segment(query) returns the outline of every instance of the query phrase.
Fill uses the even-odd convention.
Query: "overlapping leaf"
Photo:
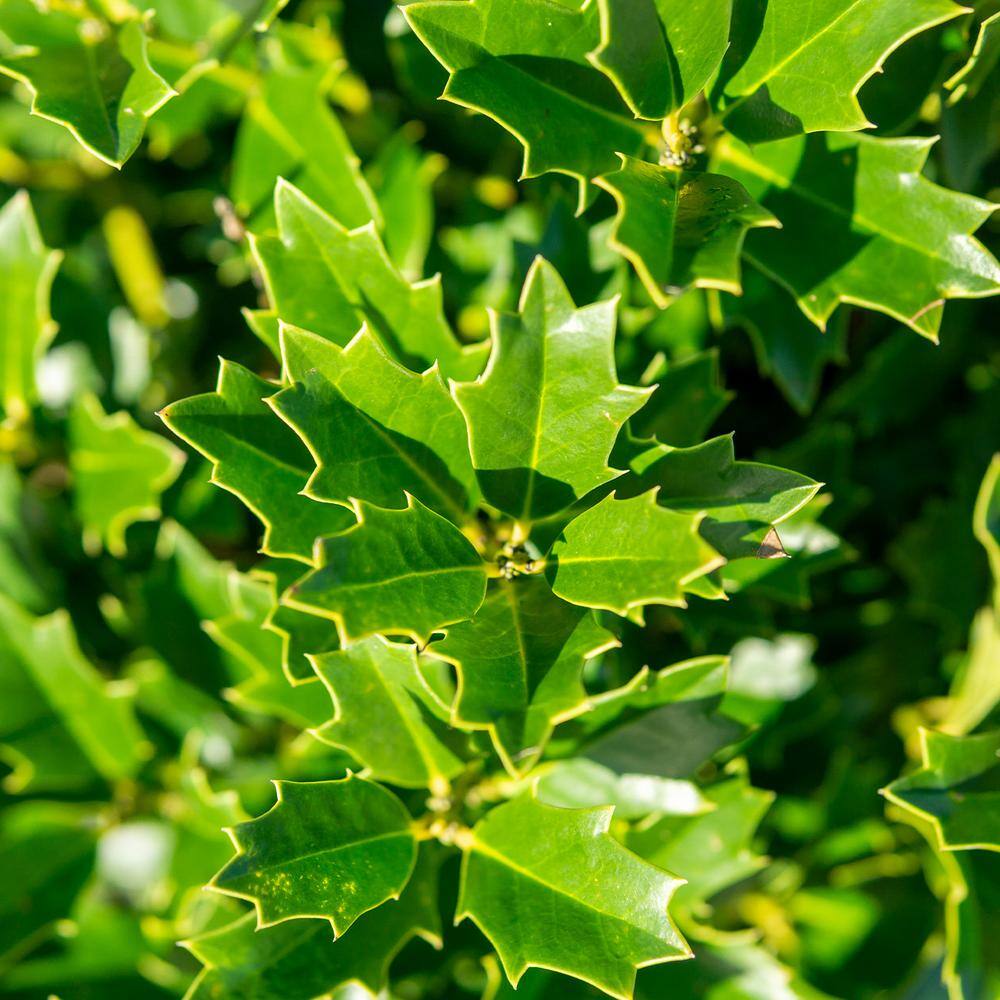
[[[340,506],[320,503],[301,494],[313,467],[307,451],[292,431],[278,420],[262,400],[276,392],[277,387],[234,363],[222,361],[216,391],[172,403],[159,414],[167,426],[213,462],[213,481],[241,498],[265,524],[263,551],[307,562],[312,558],[315,538],[343,530],[355,521],[351,512]]]
[[[486,501],[513,516],[527,521],[565,509],[576,499],[616,477],[607,461],[622,424],[642,406],[650,391],[618,384],[613,354],[616,301],[604,302],[577,309],[557,272],[540,257],[533,264],[525,282],[518,316],[498,315],[494,325],[494,345],[486,371],[476,383],[455,385],[453,393],[467,421],[473,461]]]
[[[822,328],[842,301],[886,312],[928,338],[936,339],[945,300],[993,295],[1000,289],[1000,264],[972,235],[995,211],[991,203],[939,187],[921,176],[933,139],[888,139],[849,135],[822,135],[792,138],[750,150],[729,137],[716,146],[715,166],[740,181],[753,197],[782,221],[781,231],[751,233],[744,252],[755,265],[790,290],[807,316]]]
[[[435,630],[473,616],[485,596],[487,574],[485,563],[467,538],[455,526],[410,496],[407,508],[392,511],[357,501],[358,524],[344,532],[324,539],[316,546],[317,567],[286,592],[282,600],[290,606],[334,619],[344,643],[378,633],[409,635],[423,643]]]
[[[667,905],[681,881],[627,851],[608,835],[611,808],[568,810],[547,806],[527,793],[494,810],[472,830],[465,843],[458,916],[471,918],[494,944],[508,977],[515,986],[529,967],[552,968],[592,983],[613,996],[629,998],[638,967],[688,957],[689,949],[667,915]]]
[[[147,40],[142,20],[132,17],[115,26],[88,13],[86,9],[62,4],[49,8],[28,0],[7,0],[0,11],[0,71],[25,82],[33,92],[32,113],[66,126],[89,151],[109,164],[119,167],[136,151],[149,117],[175,94],[171,87],[152,69],[147,53]]]
[[[608,244],[631,261],[652,299],[662,308],[689,287],[717,288],[739,295],[741,288],[739,256],[748,229],[780,225],[772,214],[752,200],[738,180],[719,174],[675,170],[623,156],[621,168],[596,179],[598,185],[611,193],[619,208]]]

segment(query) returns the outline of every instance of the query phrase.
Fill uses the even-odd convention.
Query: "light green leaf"
[[[413,369],[421,372],[436,361],[445,377],[472,378],[481,371],[486,345],[461,346],[446,323],[442,307],[440,281],[436,278],[410,285],[390,260],[372,222],[350,231],[282,178],[275,187],[275,206],[279,235],[256,235],[250,244],[260,266],[274,314],[287,324],[300,327],[345,346],[365,322],[394,356]]]
[[[637,968],[688,957],[690,951],[666,911],[680,880],[642,861],[608,836],[612,808],[568,810],[547,806],[528,793],[491,811],[465,838],[457,919],[471,918],[494,944],[509,980],[515,987],[528,967],[550,968],[584,980],[616,997],[630,998]]]
[[[601,18],[601,45],[590,58],[611,79],[636,117],[655,120],[663,119],[692,100],[711,78],[728,47],[732,0],[711,0],[697,5],[684,0],[598,0]]]
[[[343,348],[317,335],[285,326],[280,334],[285,375],[294,383],[268,400],[270,407],[294,429],[315,459],[316,467],[304,489],[307,497],[346,504],[354,497],[386,508],[403,506],[405,491],[461,526],[465,523],[478,495],[465,422],[435,366],[421,376],[396,363],[366,326]]]
[[[679,889],[676,902],[678,906],[692,907],[757,872],[767,863],[767,859],[753,850],[752,842],[758,826],[774,799],[774,794],[751,787],[745,777],[741,775],[725,779],[703,790],[705,797],[715,807],[696,816],[665,816],[653,824],[630,832],[625,839],[626,845],[646,860],[675,872],[688,883]]]
[[[610,80],[591,64],[589,57],[601,44],[598,6],[594,2],[575,6],[543,0],[433,0],[406,5],[403,12],[414,31],[451,75],[442,98],[492,117],[524,144],[524,178],[555,170],[580,179],[582,204],[587,179],[616,168],[615,151],[636,156],[647,145],[646,128],[635,120]]]
[[[338,632],[334,624],[327,619],[289,607],[279,602],[273,606],[265,623],[265,627],[277,634],[281,638],[282,652],[282,665],[286,675],[292,683],[313,679],[316,675],[306,656],[310,654],[316,655],[338,649],[340,645]]]
[[[944,851],[1000,850],[1000,798],[996,790],[1000,767],[1000,730],[968,736],[953,736],[924,728],[920,732],[922,764],[920,769],[891,783],[881,792],[889,801],[931,823],[935,832],[936,849]]]
[[[0,594],[0,751],[14,771],[3,781],[7,792],[83,790],[99,776],[109,781],[135,776],[150,750],[134,717],[131,701],[125,690],[111,687],[81,652],[68,613],[63,609],[41,618],[33,617]]]
[[[141,429],[126,411],[106,415],[96,397],[88,394],[79,399],[71,411],[69,427],[69,465],[73,480],[74,506],[83,528],[85,546],[92,551],[99,550],[103,542],[111,554],[122,558],[126,552],[125,532],[128,526],[138,521],[159,519],[160,513],[160,495],[177,479],[185,458],[184,454],[161,436]]]
[[[739,182],[720,174],[681,171],[623,156],[620,170],[598,177],[594,183],[612,194],[619,210],[608,243],[631,262],[655,304],[663,308],[690,287],[714,288],[741,294],[739,255],[748,229],[780,225],[771,213],[754,202]]]
[[[953,104],[967,96],[974,99],[987,81],[1000,60],[1000,10],[983,20],[980,24],[973,50],[965,64],[945,82],[945,87],[952,92],[949,102]]]
[[[995,207],[992,203],[941,188],[920,175],[934,139],[886,139],[846,134],[791,138],[751,150],[728,138],[716,147],[715,166],[739,180],[756,200],[776,215],[784,227],[779,231],[751,233],[744,252],[752,263],[790,290],[807,316],[822,329],[841,301],[882,311],[935,341],[946,299],[995,295],[1000,288],[1000,264],[972,235],[991,215]]]
[[[142,21],[134,18],[115,26],[87,14],[85,8],[51,7],[28,0],[6,0],[0,8],[0,71],[25,83],[33,93],[31,113],[66,126],[91,153],[112,166],[120,167],[137,149],[149,117],[176,93],[151,67],[147,53],[147,39]]]
[[[518,315],[495,314],[492,351],[486,371],[475,383],[455,384],[452,390],[468,424],[473,461],[486,501],[517,518],[529,520],[560,511],[591,490],[618,476],[608,465],[608,458],[622,424],[641,407],[652,391],[619,385],[614,365],[613,346],[617,300],[576,308],[556,270],[541,258],[536,258],[525,281]]]
[[[685,607],[684,588],[726,561],[698,533],[703,517],[700,513],[683,513],[658,506],[656,489],[624,501],[609,496],[570,522],[552,548],[546,572],[555,593],[571,603],[613,611],[623,616],[650,603]]]
[[[995,603],[1000,610],[1000,453],[994,455],[982,482],[978,493],[973,516],[973,529],[975,536],[986,550],[996,591]]]
[[[273,191],[278,178],[285,178],[348,230],[372,222],[381,227],[381,215],[374,196],[361,173],[359,161],[325,97],[322,83],[330,71],[326,65],[306,70],[272,69],[263,77],[260,93],[248,102],[236,138],[230,192],[236,211],[249,219],[255,231],[273,222]]]
[[[212,889],[253,902],[261,929],[296,917],[322,917],[328,919],[337,938],[361,915],[390,899],[398,899],[413,872],[417,851],[409,814],[396,796],[380,786],[352,775],[340,781],[302,782],[274,781],[278,802],[262,817],[237,825],[230,833],[238,853],[212,880]]]
[[[823,0],[805,7],[797,0],[769,0],[768,5],[736,4],[731,40],[712,98],[721,109],[727,129],[747,142],[757,143],[807,132],[859,130],[870,126],[856,97],[866,79],[878,71],[889,54],[913,35],[958,16],[963,9],[949,0],[910,0],[902,5],[894,0]]]
[[[622,480],[617,492],[624,497],[635,496],[652,488],[658,489],[657,503],[674,511],[694,513],[703,512],[706,516],[700,526],[701,534],[727,559],[758,555],[767,530],[792,516],[814,497],[822,485],[801,474],[762,463],[736,461],[733,435],[724,435],[690,448],[672,448],[666,445],[654,445],[631,462],[633,475]]]
[[[449,627],[445,638],[431,644],[425,652],[454,663],[460,679],[452,716],[456,725],[487,729],[505,767],[515,775],[527,771],[539,757],[555,723],[587,708],[589,702],[581,680],[585,661],[618,644],[616,639],[596,622],[592,612],[554,598],[546,582],[537,575],[493,582],[481,607],[472,619]]]
[[[358,918],[346,940],[330,941],[329,925],[324,921],[294,922],[258,930],[254,914],[250,912],[233,923],[184,944],[205,966],[187,995],[188,1000],[310,1000],[346,983],[361,983],[376,993],[386,986],[390,962],[411,938],[418,936],[437,947],[442,946],[437,887],[439,854],[425,846],[420,852],[413,875],[398,900],[389,901]]]
[[[463,770],[468,752],[464,735],[451,729],[419,670],[416,647],[411,644],[396,644],[376,635],[340,650],[313,658],[315,669],[334,701],[335,717],[316,731],[317,738],[347,750],[374,779],[407,788],[427,788],[437,796],[448,795],[449,781]]]
[[[355,502],[358,524],[344,532],[324,539],[317,545],[315,568],[281,598],[284,604],[335,620],[343,644],[377,633],[408,635],[423,644],[436,629],[473,617],[485,596],[487,572],[485,563],[469,541],[456,527],[411,496],[403,510],[388,510],[359,501]]]
[[[546,768],[539,778],[537,785],[537,797],[546,804],[568,808],[578,808],[608,805],[614,806],[616,818],[628,820],[640,819],[652,813],[688,816],[710,811],[716,807],[692,782],[642,774],[619,774],[585,757],[558,762]]]
[[[312,558],[315,538],[345,530],[355,519],[345,507],[319,502],[301,495],[314,465],[305,447],[261,400],[276,393],[278,386],[259,378],[240,365],[222,360],[216,392],[183,399],[159,412],[167,426],[213,463],[212,481],[240,498],[264,523],[263,553],[309,562]]]
[[[61,252],[45,248],[27,192],[21,191],[9,199],[0,210],[0,295],[4,302],[4,323],[0,356],[0,383],[3,389],[0,404],[5,422],[22,423],[28,418],[31,405],[37,398],[36,364],[54,337],[57,329],[49,313],[49,299],[52,282],[62,257]]]

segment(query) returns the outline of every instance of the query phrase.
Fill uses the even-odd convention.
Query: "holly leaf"
[[[213,463],[212,482],[236,495],[261,519],[265,527],[262,549],[263,553],[310,562],[315,538],[341,531],[354,522],[354,515],[342,506],[317,502],[301,494],[314,466],[308,452],[290,429],[278,420],[262,400],[276,392],[278,388],[239,365],[222,360],[216,392],[194,396],[171,404],[160,412],[161,419],[173,431]]]
[[[268,400],[269,405],[298,434],[316,461],[316,467],[305,487],[305,496],[346,504],[355,497],[383,507],[404,506],[407,492],[459,525],[465,522],[479,492],[470,457],[466,425],[436,367],[419,376],[393,360],[366,326],[343,348],[317,335],[283,326],[281,336],[283,367],[293,384]]]
[[[657,502],[676,512],[705,513],[700,526],[701,534],[727,559],[761,555],[761,544],[770,529],[793,515],[814,497],[822,485],[801,474],[762,463],[736,461],[733,435],[724,435],[690,448],[676,448],[656,443],[631,461],[633,476],[622,480],[617,494],[626,497],[635,496],[653,488],[658,490]]]
[[[492,810],[466,837],[456,920],[471,918],[495,946],[508,978],[515,987],[528,967],[550,968],[591,983],[615,997],[631,998],[637,968],[690,957],[689,949],[667,914],[667,906],[681,881],[629,853],[608,834],[612,808],[569,810],[547,806],[527,793]]]
[[[759,143],[805,133],[824,131],[850,131],[871,127],[856,97],[860,89],[894,50],[915,34],[959,16],[963,9],[949,0],[916,0],[902,5],[892,0],[831,0],[805,9],[797,0],[770,0],[766,6],[736,4],[730,45],[711,96],[730,132],[749,143]],[[839,53],[832,61],[830,51]]]
[[[312,1000],[347,983],[360,983],[375,993],[387,986],[389,964],[408,941],[417,936],[440,948],[441,932],[437,898],[437,879],[440,856],[426,846],[419,853],[414,872],[398,900],[389,901],[358,917],[347,940],[330,941],[328,924],[324,921],[286,923],[258,930],[253,912],[224,927],[183,943],[205,966],[187,994],[189,1000]]]
[[[161,436],[141,429],[126,411],[106,415],[96,397],[88,394],[77,401],[71,412],[69,424],[69,465],[73,480],[74,506],[83,528],[85,548],[99,552],[102,542],[113,556],[122,557],[126,554],[126,528],[137,521],[158,519],[161,513],[160,496],[177,479],[184,462],[185,454]]]
[[[609,610],[623,616],[650,603],[685,607],[684,590],[690,584],[726,561],[698,533],[704,515],[665,509],[657,503],[656,489],[626,500],[610,495],[569,523],[551,549],[547,562],[546,574],[556,595],[574,604]]]
[[[966,97],[974,99],[986,83],[1000,60],[1000,10],[985,19],[980,23],[973,49],[967,61],[943,85],[952,92],[949,101],[951,105]]]
[[[753,264],[791,291],[806,316],[822,329],[841,301],[885,312],[935,341],[946,299],[995,295],[1000,288],[1000,263],[971,235],[993,214],[994,204],[939,187],[920,175],[934,139],[889,139],[852,135],[823,135],[794,138],[750,150],[733,139],[724,139],[716,148],[715,165],[741,182],[756,200],[782,221],[781,231],[750,233],[744,253]]]
[[[33,93],[31,113],[67,127],[83,146],[109,165],[120,168],[139,146],[148,118],[176,93],[150,66],[143,22],[135,17],[114,25],[89,15],[84,8],[42,6],[30,0],[6,0],[0,12],[0,72],[23,82]]]
[[[5,303],[3,340],[5,349],[0,354],[0,383],[4,387],[0,404],[5,422],[22,423],[28,418],[31,406],[37,397],[36,365],[58,330],[49,313],[49,300],[52,283],[62,257],[62,252],[49,249],[44,245],[27,192],[21,191],[9,199],[0,210],[0,295]]]
[[[719,297],[727,324],[743,327],[749,335],[761,374],[772,379],[795,410],[804,415],[810,412],[817,398],[823,373],[828,364],[846,364],[847,309],[836,310],[827,329],[819,329],[807,319],[784,289],[752,267],[744,271],[743,294],[740,298]]]
[[[443,99],[490,116],[524,144],[523,178],[555,171],[580,179],[582,205],[588,179],[616,167],[615,151],[637,156],[647,143],[646,128],[635,120],[613,84],[589,59],[602,43],[600,17],[597,4],[572,5],[539,0],[433,0],[405,5],[403,12],[418,37],[450,74]]]
[[[285,674],[293,684],[317,676],[306,656],[310,654],[317,655],[340,648],[339,636],[335,625],[327,619],[278,603],[273,606],[265,623],[265,627],[280,637],[282,664]]]
[[[3,780],[7,792],[85,790],[99,777],[111,782],[135,776],[151,749],[136,721],[130,698],[124,689],[111,687],[81,652],[68,614],[63,609],[37,619],[0,594],[0,751],[14,771]]]
[[[608,243],[631,262],[651,298],[661,308],[666,308],[673,299],[692,287],[720,289],[737,295],[741,293],[739,257],[747,231],[753,228],[779,226],[776,217],[756,203],[739,182],[721,174],[682,171],[623,156],[620,169],[597,178],[594,182],[613,196],[618,209]],[[696,10],[700,19],[705,12]]]
[[[439,278],[409,284],[391,262],[372,222],[350,231],[288,182],[279,178],[274,195],[279,235],[254,235],[250,246],[260,267],[274,315],[287,324],[305,329],[345,346],[366,321],[392,355],[418,372],[437,362],[444,377],[471,378],[480,372],[487,345],[461,346],[444,319]]]
[[[601,44],[590,58],[614,83],[636,118],[662,120],[691,101],[712,77],[728,47],[732,0],[713,0],[697,5],[681,0],[598,0],[601,19]]]
[[[253,902],[260,929],[297,917],[323,917],[329,921],[337,938],[363,914],[390,899],[398,899],[413,872],[417,850],[410,817],[402,803],[389,790],[353,775],[341,780],[313,782],[274,781],[278,801],[267,813],[228,831],[238,852],[209,884],[214,890]]]
[[[472,544],[455,526],[432,511],[410,495],[403,510],[391,510],[356,501],[357,524],[343,533],[322,539],[315,550],[316,569],[308,573],[281,598],[284,604],[335,620],[343,645],[376,633],[408,635],[423,644],[435,630],[472,617],[483,601],[486,588],[486,565]]]
[[[537,761],[556,722],[586,709],[589,701],[581,680],[585,661],[618,644],[610,633],[599,625],[590,611],[564,602],[554,596],[544,580],[537,576],[523,576],[510,581],[500,579],[491,584],[482,606],[470,620],[450,626],[445,637],[427,647],[426,654],[454,663],[459,675],[458,692],[452,711],[454,724],[487,730],[506,769],[516,775],[526,772]]]
[[[613,805],[616,819],[633,820],[640,819],[653,813],[684,817],[710,811],[716,807],[693,782],[642,774],[619,774],[585,757],[558,762],[546,768],[538,778],[537,797],[546,804],[568,808],[578,808]]]
[[[382,218],[375,197],[361,173],[359,160],[324,95],[323,84],[330,67],[323,65],[305,70],[272,68],[263,77],[259,93],[247,103],[236,138],[230,192],[237,213],[250,219],[249,225],[256,230],[273,223],[273,192],[278,178],[287,178],[307,197],[349,230],[373,221],[380,227]]]
[[[620,774],[639,774],[678,779],[687,778],[723,748],[737,742],[746,729],[721,710],[727,689],[728,661],[726,657],[706,656],[672,665],[652,674],[645,667],[625,686],[591,698],[592,709],[558,728],[552,747],[555,756],[581,755]]]
[[[891,783],[881,792],[890,802],[930,823],[934,829],[936,848],[943,851],[1000,850],[1000,805],[996,791],[997,781],[1000,776],[1000,730],[967,736],[954,736],[924,728],[921,732],[921,768]]]
[[[652,390],[619,385],[614,365],[613,346],[617,300],[597,303],[577,309],[557,272],[541,258],[536,258],[525,280],[518,315],[494,314],[493,347],[486,371],[475,383],[455,384],[452,391],[468,425],[473,462],[486,501],[518,519],[530,520],[561,511],[580,497],[619,475],[608,466],[608,458],[622,424],[640,408]]]
[[[448,795],[449,781],[464,769],[467,752],[465,735],[448,727],[445,713],[438,705],[419,669],[416,647],[411,644],[396,644],[375,635],[338,651],[312,658],[316,671],[336,705],[334,718],[315,731],[315,735],[325,742],[347,750],[374,779],[409,788],[428,788],[436,796]]]
[[[723,780],[701,791],[711,806],[708,810],[693,816],[665,816],[641,828],[633,828],[625,838],[626,845],[640,856],[656,865],[678,873],[687,883],[678,890],[676,901],[678,907],[693,908],[725,889],[753,875],[767,863],[767,858],[755,852],[751,846],[756,830],[775,797],[773,793],[752,788],[743,774]]]

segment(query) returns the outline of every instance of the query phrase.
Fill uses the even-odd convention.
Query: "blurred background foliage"
[[[1000,358],[996,306],[989,301],[951,303],[936,347],[883,316],[842,307],[825,335],[810,326],[783,291],[748,274],[742,301],[695,289],[660,311],[605,241],[614,205],[604,192],[577,217],[572,183],[554,176],[519,182],[521,148],[493,122],[437,101],[445,76],[388,0],[293,0],[264,34],[210,18],[212,6],[156,0],[150,62],[183,93],[151,116],[143,144],[121,172],[90,154],[62,126],[27,115],[31,95],[14,79],[0,84],[0,202],[27,190],[45,245],[63,251],[50,299],[57,332],[40,365],[32,418],[0,427],[0,604],[6,637],[23,658],[48,655],[37,626],[60,608],[105,700],[124,699],[143,723],[135,765],[116,773],[61,774],[44,752],[5,741],[0,844],[0,994],[17,998],[181,996],[199,964],[174,942],[225,922],[233,902],[198,890],[231,851],[219,828],[270,803],[270,779],[328,774],[337,754],[302,733],[312,710],[270,689],[202,622],[250,622],[259,529],[233,497],[208,485],[208,465],[192,453],[162,497],[162,518],[131,523],[120,547],[84,499],[86,472],[73,469],[85,398],[100,439],[100,412],[131,414],[133,438],[114,448],[155,449],[139,431],[164,434],[154,412],[170,400],[211,389],[218,354],[276,376],[276,361],[239,315],[265,303],[243,234],[268,226],[273,179],[284,175],[322,205],[349,219],[336,164],[346,137],[375,196],[389,253],[409,279],[441,273],[447,313],[462,338],[485,336],[488,308],[511,309],[531,259],[542,252],[561,272],[577,302],[622,295],[619,369],[623,381],[661,385],[643,418],[675,446],[735,430],[739,455],[791,467],[827,484],[818,499],[780,531],[792,559],[740,565],[725,612],[694,598],[688,611],[660,608],[591,682],[601,688],[692,655],[733,652],[734,668],[723,712],[751,730],[736,749],[755,785],[775,799],[734,850],[756,858],[739,881],[711,900],[716,926],[753,934],[798,977],[768,992],[738,992],[734,976],[692,978],[685,996],[743,996],[944,997],[945,904],[957,876],[879,790],[920,761],[919,726],[948,725],[975,658],[1000,671],[986,545],[996,521],[973,534],[973,506],[1000,435]],[[965,60],[985,4],[971,16],[924,33],[898,50],[859,96],[880,134],[940,135],[927,172],[933,179],[986,198],[1000,198],[1000,71],[995,69],[959,104],[945,85]],[[478,932],[467,924],[452,931],[444,954],[414,941],[393,965],[395,996],[499,996]],[[998,997],[995,935],[974,955],[965,1000]],[[996,680],[964,694],[986,722],[996,717]],[[530,973],[519,994],[546,995],[545,973]],[[979,235],[996,252],[1000,231],[993,222]]]

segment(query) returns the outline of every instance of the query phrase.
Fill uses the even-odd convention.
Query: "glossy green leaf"
[[[561,601],[552,594],[546,582],[537,575],[492,582],[482,606],[471,620],[450,626],[445,637],[429,646],[426,653],[452,662],[458,670],[458,692],[453,708],[454,721],[463,726],[487,729],[506,768],[516,774],[529,769],[541,754],[554,723],[586,709],[588,702],[581,678],[586,661],[617,644],[617,640],[596,622],[592,612]]]
[[[528,967],[550,968],[587,981],[615,997],[631,998],[637,967],[686,958],[690,952],[667,913],[667,905],[681,881],[630,853],[608,835],[612,808],[568,810],[548,806],[527,794],[491,811],[466,837],[457,918],[471,918],[495,946],[508,978],[515,987]]]
[[[403,507],[407,492],[461,526],[478,493],[470,456],[466,423],[435,367],[420,376],[396,363],[366,326],[343,348],[319,336],[284,326],[281,335],[284,371],[293,384],[268,400],[275,412],[297,432],[317,463],[304,491],[308,497],[348,504],[352,497],[385,507]]]
[[[592,698],[592,709],[557,730],[553,748],[559,756],[578,754],[618,773],[652,775],[667,778],[687,778],[723,748],[737,741],[746,729],[722,711],[728,676],[728,660],[720,656],[706,656],[675,664],[652,674],[644,669],[625,686]]]
[[[922,765],[920,769],[891,783],[882,791],[889,801],[924,818],[933,824],[939,849],[951,851],[978,850],[1000,851],[1000,799],[996,790],[1000,769],[1000,732],[988,732],[970,736],[952,736],[931,730],[921,730]]]
[[[114,555],[121,557],[126,553],[125,533],[128,526],[138,521],[159,519],[160,513],[160,495],[177,479],[184,461],[183,453],[163,437],[141,429],[126,411],[106,415],[96,397],[88,395],[78,400],[71,413],[69,466],[73,479],[74,504],[84,532],[84,543],[90,550],[99,550],[102,544]]]
[[[869,126],[856,95],[865,81],[878,70],[891,52],[913,35],[958,16],[963,10],[949,0],[915,0],[901,5],[893,0],[821,0],[807,8],[795,0],[769,0],[768,5],[736,4],[731,42],[713,93],[728,130],[751,144],[809,132],[858,130]]]
[[[188,993],[189,1000],[312,1000],[346,983],[360,983],[376,993],[386,986],[390,963],[407,941],[418,936],[440,948],[441,932],[437,898],[437,872],[439,861],[433,850],[425,848],[420,852],[412,877],[398,900],[390,901],[359,917],[344,940],[330,941],[329,925],[324,921],[286,923],[258,930],[254,914],[249,913],[234,922],[185,944],[205,966]]]
[[[690,448],[671,448],[665,445],[654,445],[631,461],[634,478],[623,479],[618,495],[634,496],[652,488],[657,489],[656,502],[674,511],[706,514],[699,531],[727,559],[758,555],[767,530],[792,516],[814,497],[822,485],[801,474],[770,465],[736,460],[733,435],[724,435]]]
[[[342,506],[320,503],[301,494],[314,465],[305,447],[262,401],[276,392],[277,387],[236,364],[222,360],[216,391],[175,402],[159,413],[169,428],[213,462],[212,481],[238,496],[265,524],[262,552],[308,562],[312,559],[315,538],[342,530],[354,522],[353,514]]]
[[[451,75],[443,95],[446,100],[491,116],[525,145],[523,177],[533,177],[552,170],[580,179],[582,199],[588,179],[616,167],[616,152],[637,156],[646,144],[645,128],[634,118],[611,81],[590,62],[590,55],[602,44],[598,4],[574,5],[537,0],[431,0],[406,5],[403,12],[414,31]]]
[[[481,604],[486,591],[487,567],[475,548],[455,526],[411,497],[403,510],[389,510],[357,501],[358,524],[343,533],[323,539],[316,548],[317,566],[284,595],[283,604],[335,620],[344,644],[376,633],[409,635],[424,643],[435,630],[472,617]]]
[[[601,17],[601,45],[591,56],[592,61],[609,76],[636,117],[658,120],[681,108],[696,96],[714,74],[728,46],[733,0],[711,0],[700,5],[678,0],[598,0]]]
[[[334,623],[324,618],[277,603],[271,610],[264,626],[277,634],[281,640],[282,665],[286,675],[293,683],[314,678],[315,672],[306,657],[311,654],[318,655],[339,648],[340,644],[338,632]]]
[[[213,889],[254,902],[260,929],[296,917],[322,917],[328,919],[337,938],[363,913],[400,896],[412,873],[417,853],[410,817],[402,803],[385,788],[351,775],[340,781],[303,782],[275,781],[278,801],[265,815],[235,827],[230,833],[238,853],[212,880]]]
[[[840,303],[847,302],[882,311],[935,341],[946,299],[995,295],[1000,288],[1000,264],[972,235],[992,214],[992,203],[944,189],[921,176],[933,139],[884,139],[865,136],[829,135],[794,138],[750,150],[732,139],[723,140],[715,150],[715,166],[739,180],[755,199],[782,221],[781,231],[751,233],[744,249],[749,260],[792,293],[807,316],[822,329]]]
[[[254,231],[273,220],[272,197],[276,181],[283,177],[348,230],[372,222],[381,225],[380,212],[374,196],[361,173],[359,161],[340,124],[328,105],[321,86],[330,68],[323,66],[308,70],[273,70],[265,76],[261,90],[247,105],[236,137],[230,192],[237,212],[249,218]]]
[[[0,404],[4,418],[11,423],[22,423],[27,419],[32,404],[37,397],[36,364],[55,335],[57,329],[49,313],[50,288],[62,256],[59,251],[49,250],[43,243],[27,192],[22,191],[10,198],[0,210],[0,294],[5,302],[3,348],[0,352],[0,382],[3,388]]]
[[[461,346],[448,326],[443,313],[439,279],[409,284],[390,260],[372,222],[350,231],[283,178],[275,187],[275,206],[279,235],[256,235],[250,243],[262,271],[273,313],[285,323],[305,329],[345,346],[366,322],[388,350],[409,367],[421,372],[437,361],[444,377],[471,378],[481,371],[486,345]]]
[[[716,288],[740,295],[741,286],[739,257],[747,231],[754,228],[778,226],[776,218],[753,200],[739,182],[721,174],[682,171],[623,156],[621,168],[594,181],[612,195],[619,209],[608,243],[631,262],[653,301],[662,308],[690,287]]]
[[[476,383],[456,384],[452,390],[468,424],[473,461],[486,501],[515,517],[528,520],[560,511],[585,494],[616,477],[617,473],[608,466],[608,458],[622,424],[642,406],[650,391],[618,384],[612,356],[617,301],[603,302],[577,309],[559,275],[547,262],[537,257],[527,276],[521,298],[519,316],[497,314],[493,334],[494,345],[486,371]]]
[[[134,17],[114,26],[87,13],[85,9],[63,5],[50,9],[28,0],[6,0],[0,12],[0,71],[25,83],[33,92],[32,113],[67,127],[89,151],[112,166],[120,167],[137,149],[149,117],[175,94],[173,90],[151,67],[147,53],[147,39],[142,21]]]
[[[446,717],[421,675],[415,645],[390,643],[378,635],[313,659],[316,671],[328,690],[335,706],[334,717],[315,732],[318,738],[347,750],[374,779],[403,787],[430,789],[436,795],[447,795],[450,780],[465,768],[465,737],[447,725]]]
[[[40,618],[29,615],[7,598],[0,595],[0,736],[3,757],[13,769],[3,782],[9,792],[79,790],[88,788],[98,776],[109,781],[135,776],[150,749],[136,721],[128,693],[120,687],[113,690],[81,652],[68,614],[64,609]]]
[[[562,532],[548,556],[546,573],[556,595],[575,604],[609,610],[623,615],[649,604],[685,606],[684,588],[722,564],[725,560],[698,534],[703,515],[668,510],[657,503],[656,489],[623,501],[610,496],[574,519]]]

